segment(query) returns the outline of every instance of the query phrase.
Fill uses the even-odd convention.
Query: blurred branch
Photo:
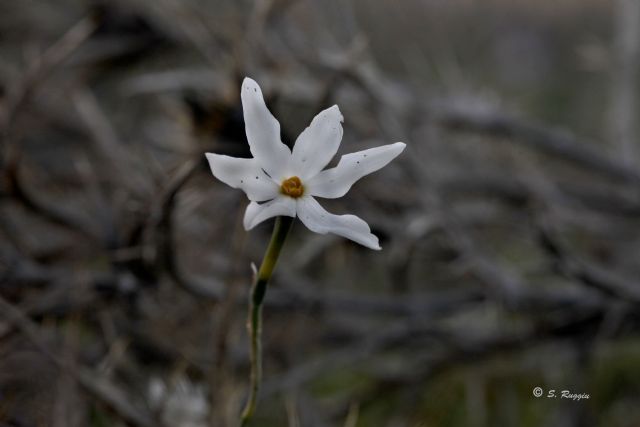
[[[478,133],[500,138],[508,138],[523,145],[560,158],[592,171],[601,173],[611,178],[636,185],[640,184],[640,172],[636,169],[606,155],[601,149],[597,150],[588,144],[582,143],[569,132],[556,130],[498,113],[477,113],[457,111],[450,109],[435,112],[435,119],[445,127],[454,130]]]
[[[134,195],[152,191],[148,182],[140,178],[138,174],[129,172],[137,170],[130,153],[125,152],[122,142],[119,138],[114,127],[99,104],[92,91],[87,88],[79,88],[73,95],[73,103],[85,127],[95,142],[99,154],[111,172],[109,178],[115,181],[118,187]]]
[[[291,369],[279,378],[272,379],[265,382],[263,395],[268,396],[275,393],[294,389],[328,371],[334,371],[354,364],[392,346],[401,344],[410,339],[414,340],[428,336],[438,336],[445,332],[436,328],[430,322],[417,324],[416,322],[402,320],[378,330],[354,344],[335,351],[326,356],[321,356]]]
[[[397,296],[387,295],[365,295],[345,292],[325,291],[315,291],[318,285],[302,278],[281,275],[278,279],[286,288],[276,287],[270,289],[266,304],[269,308],[294,309],[309,312],[347,312],[360,315],[395,316],[413,317],[425,319],[443,316],[467,306],[482,302],[485,298],[484,293],[472,289],[435,292]]]
[[[519,176],[507,181],[502,174],[482,173],[469,173],[464,175],[456,175],[443,178],[438,184],[439,190],[449,198],[478,196],[479,197],[498,197],[514,207],[521,207],[530,202],[534,196],[531,192],[530,187]],[[559,182],[555,184],[559,192],[565,196],[567,202],[574,202],[578,204],[578,209],[588,208],[603,214],[609,214],[625,216],[631,219],[636,218],[640,215],[640,200],[615,189],[600,189],[596,186],[575,182]]]
[[[12,196],[23,203],[26,207],[55,223],[74,230],[93,236],[92,232],[86,226],[78,224],[77,219],[57,207],[42,201],[24,186],[20,174],[20,154],[17,147],[14,134],[23,108],[27,105],[48,76],[88,39],[96,28],[96,23],[89,15],[80,20],[64,34],[28,67],[20,81],[12,85],[14,89],[9,95],[6,107],[0,120],[0,136],[3,144],[0,162],[2,192]]]
[[[636,125],[638,111],[637,98],[638,85],[637,81],[640,69],[640,2],[636,0],[617,0],[613,2],[614,16],[614,30],[613,63],[611,69],[611,102],[609,116],[609,124],[611,139],[615,143],[620,161],[631,167],[637,165],[638,160],[638,129]]]
[[[583,328],[587,324],[599,321],[601,311],[596,309],[576,314],[566,315],[548,320],[533,328],[520,328],[515,332],[481,332],[475,329],[461,328],[455,329],[436,326],[431,322],[425,324],[408,321],[400,321],[375,332],[352,345],[303,363],[289,370],[278,377],[267,382],[264,388],[265,396],[288,390],[293,390],[311,381],[328,372],[352,367],[364,359],[370,358],[387,349],[412,343],[423,342],[427,338],[429,350],[419,352],[419,363],[406,365],[404,381],[424,381],[424,377],[434,372],[440,372],[445,366],[489,356],[497,352],[518,350],[547,339],[552,339],[565,334],[570,330]],[[431,340],[439,341],[439,345],[433,346]],[[396,382],[403,379],[396,377]]]
[[[636,282],[631,279],[625,278],[616,273],[593,264],[593,262],[585,262],[569,252],[552,230],[550,226],[539,225],[538,229],[541,246],[552,259],[557,269],[568,277],[572,278],[586,286],[594,288],[606,295],[614,297],[626,302],[636,304],[640,304],[640,282]]]
[[[63,227],[70,231],[79,233],[92,239],[99,240],[99,237],[91,225],[76,215],[69,211],[63,206],[47,201],[25,184],[23,176],[23,171],[26,163],[17,156],[12,159],[11,163],[6,166],[4,177],[6,181],[4,182],[6,197],[18,202],[32,212],[40,216],[46,220]],[[15,232],[15,230],[9,230],[9,234]],[[1,218],[0,223],[6,222]]]
[[[434,105],[408,96],[399,86],[383,76],[372,61],[360,61],[356,63],[349,60],[348,54],[345,59],[336,62],[321,56],[321,64],[339,72],[344,76],[357,82],[376,101],[380,114],[381,126],[386,127],[391,126],[396,133],[402,135],[403,129],[398,127],[386,112],[394,111],[396,117],[402,117],[414,108],[427,112],[435,122],[451,130],[470,132],[508,139],[549,155],[555,156],[590,170],[601,173],[611,178],[636,185],[640,184],[640,171],[604,153],[602,149],[597,149],[579,140],[569,132],[551,128],[525,120],[516,118],[508,114],[492,111],[469,111],[444,105]],[[358,44],[358,52],[363,48]]]
[[[39,351],[50,359],[60,368],[71,376],[91,395],[110,408],[124,421],[136,427],[155,427],[163,425],[154,419],[150,415],[143,412],[131,404],[131,398],[113,384],[104,378],[85,368],[75,368],[66,362],[50,349],[44,340],[38,326],[34,323],[17,307],[0,297],[0,315],[16,327]]]
[[[10,140],[10,135],[18,116],[24,107],[50,74],[62,63],[81,45],[90,37],[96,27],[96,23],[91,16],[86,16],[80,20],[63,35],[29,66],[21,80],[13,86],[15,90],[9,95],[8,104],[0,121],[0,134],[5,145],[3,163],[10,163],[14,155],[9,151],[11,147]]]
[[[196,172],[203,166],[205,161],[204,156],[198,156],[184,163],[177,169],[166,183],[159,196],[152,204],[148,217],[144,218],[145,222],[143,234],[143,259],[147,265],[152,267],[158,271],[166,271],[175,281],[179,285],[189,292],[198,295],[207,292],[207,287],[200,286],[198,282],[190,279],[181,271],[177,255],[177,249],[174,238],[174,212],[178,194]]]

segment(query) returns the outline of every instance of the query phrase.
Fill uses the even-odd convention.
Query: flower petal
[[[331,160],[336,153],[342,139],[343,131],[341,124],[344,119],[337,105],[335,105],[317,114],[310,124],[299,136],[294,146],[289,167],[292,174],[298,176],[303,179],[313,177],[325,167]]]
[[[402,142],[398,142],[393,144],[387,145],[349,154],[342,156],[340,162],[336,167],[323,171],[305,183],[305,187],[310,195],[325,198],[336,198],[341,197],[346,194],[353,184],[362,177],[378,170],[385,166],[403,151],[406,145]]]
[[[296,217],[296,204],[293,198],[285,196],[280,196],[268,202],[260,204],[252,202],[247,207],[244,218],[243,223],[245,230],[250,230],[260,223],[272,217],[279,216],[285,216]]]
[[[241,94],[246,133],[251,152],[266,172],[278,182],[286,177],[281,176],[288,163],[291,153],[290,149],[280,140],[280,124],[267,108],[260,88],[256,82],[249,78],[245,78],[242,85]]]
[[[335,215],[328,212],[312,197],[307,196],[297,199],[296,206],[297,214],[301,221],[312,231],[321,234],[333,233],[345,237],[371,249],[380,250],[378,238],[372,234],[368,225],[365,221],[358,217],[353,215]]]
[[[275,198],[279,193],[279,187],[270,177],[266,175],[258,163],[255,159],[234,158],[229,156],[210,153],[205,154],[212,172],[215,177],[226,184],[234,188],[240,188],[246,193],[248,198],[253,201],[263,201]]]

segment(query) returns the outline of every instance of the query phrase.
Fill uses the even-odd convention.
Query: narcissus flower
[[[248,159],[210,153],[205,153],[213,175],[231,187],[242,189],[251,201],[244,215],[244,229],[250,230],[260,223],[274,216],[298,217],[310,230],[321,234],[332,233],[345,237],[374,250],[380,250],[378,239],[365,221],[355,215],[335,215],[327,212],[314,198],[339,198],[346,194],[353,184],[361,178],[384,167],[404,150],[406,144],[399,142],[341,156],[338,166],[324,170],[338,150],[343,134],[342,125],[343,117],[336,105],[319,113],[297,139],[292,151],[281,140],[279,123],[267,108],[259,85],[253,79],[245,78],[242,85],[241,95],[247,138],[253,158]]]

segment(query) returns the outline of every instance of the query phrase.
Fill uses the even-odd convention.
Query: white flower
[[[209,412],[209,402],[204,389],[200,384],[194,383],[181,375],[174,384],[170,385],[164,381],[157,377],[152,377],[149,382],[148,387],[148,398],[150,407],[155,411],[159,412],[161,418],[165,425],[171,426],[190,427],[205,427],[209,426],[208,420],[207,416]]]
[[[213,176],[232,187],[242,189],[251,201],[244,216],[244,226],[247,231],[273,216],[297,216],[310,230],[321,234],[332,233],[345,237],[369,248],[379,250],[378,238],[372,234],[367,222],[353,215],[335,215],[328,212],[313,197],[328,198],[342,198],[357,180],[384,167],[404,150],[406,144],[399,142],[342,156],[337,167],[323,170],[337,152],[343,134],[342,125],[343,117],[336,105],[320,112],[300,135],[292,151],[281,141],[279,123],[266,107],[260,87],[253,79],[245,78],[242,85],[241,96],[247,137],[253,158],[249,159],[237,158],[210,153],[206,153]]]

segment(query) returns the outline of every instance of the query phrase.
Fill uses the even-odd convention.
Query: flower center
[[[299,177],[293,176],[282,181],[281,187],[281,192],[284,194],[289,196],[293,198],[297,198],[303,195],[304,191],[304,187]]]

